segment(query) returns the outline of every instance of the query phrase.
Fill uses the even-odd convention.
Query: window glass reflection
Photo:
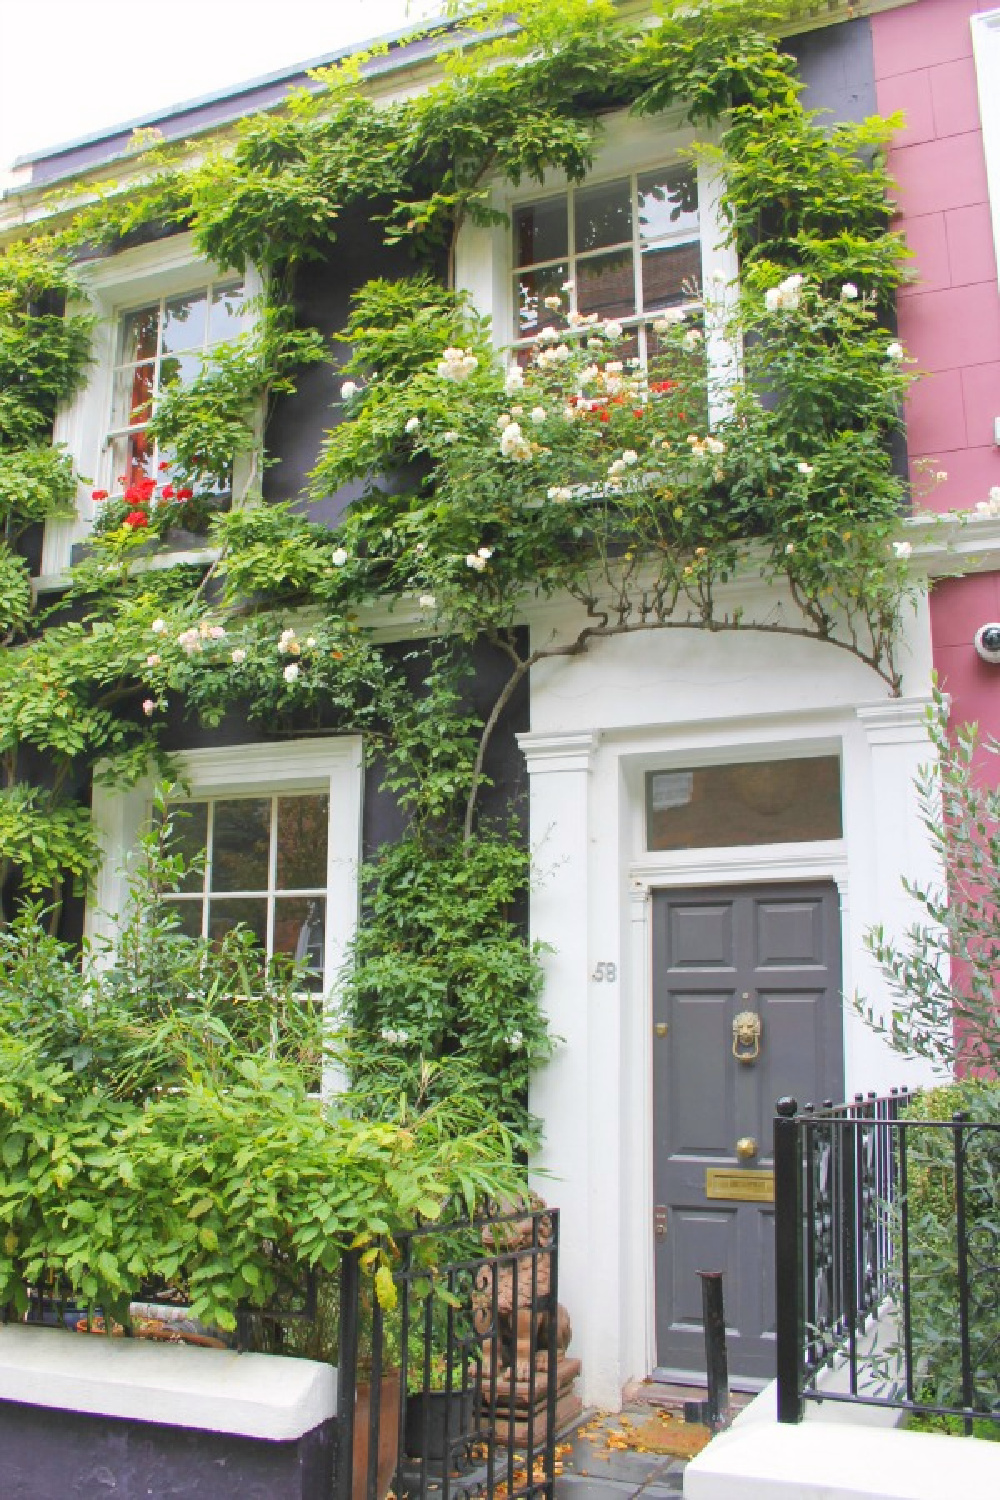
[[[217,891],[252,890],[267,890],[270,843],[271,799],[245,798],[231,801],[219,801],[214,804],[211,885]]]
[[[576,189],[574,196],[575,249],[577,254],[614,245],[632,242],[632,212],[630,184],[628,178],[617,181]]]
[[[646,777],[647,847],[652,850],[675,850],[837,839],[842,836],[840,762],[837,755],[796,759],[732,764],[653,772]]]

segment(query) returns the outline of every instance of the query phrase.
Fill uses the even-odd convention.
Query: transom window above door
[[[108,488],[131,484],[144,477],[155,477],[159,461],[170,456],[161,454],[147,430],[160,393],[173,381],[190,382],[200,373],[206,356],[221,345],[231,341],[250,326],[247,288],[241,279],[228,279],[204,283],[184,293],[169,296],[119,313],[116,328],[110,424],[106,442],[110,451]]]
[[[635,330],[627,352],[644,359],[656,353],[656,336],[650,324],[660,312],[699,304],[701,293],[700,218],[696,175],[692,169],[673,167],[570,187],[566,192],[515,206],[512,211],[513,249],[513,342],[530,341],[544,329],[561,323],[567,311],[615,320]],[[562,311],[546,306],[546,298],[561,297]]]
[[[788,759],[756,761],[654,771],[646,775],[646,846],[649,851],[698,849],[830,840],[842,838],[841,774],[839,756],[826,755]]]
[[[185,933],[217,941],[240,922],[249,928],[268,958],[283,955],[309,965],[308,989],[324,990],[328,883],[329,794],[319,791],[273,795],[220,796],[175,805],[173,849],[193,864],[173,901]]]

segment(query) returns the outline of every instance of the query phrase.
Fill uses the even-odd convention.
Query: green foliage
[[[82,887],[98,867],[100,853],[87,809],[75,804],[58,804],[39,789],[24,783],[17,783],[0,791],[0,891],[12,868],[16,868],[22,890],[33,895],[57,891],[67,873]]]
[[[69,455],[61,448],[39,444],[0,451],[0,525],[8,538],[16,539],[27,525],[47,519],[72,515],[76,491],[76,483]]]
[[[31,611],[31,592],[29,571],[25,559],[15,553],[5,543],[0,543],[0,635],[6,644],[24,629]]]
[[[960,1276],[958,1254],[955,1142],[952,1130],[914,1123],[906,1129],[908,1190],[907,1203],[910,1314],[914,1366],[923,1372],[922,1398],[939,1406],[964,1407],[960,1338]],[[906,1111],[908,1120],[950,1122],[959,1114],[965,1122],[964,1210],[969,1250],[969,1328],[973,1407],[978,1411],[1000,1412],[1000,1377],[996,1359],[1000,1336],[1000,1320],[992,1275],[1000,1233],[1000,1086],[996,1082],[968,1081],[922,1093]]]
[[[171,853],[168,822],[147,839],[119,936],[109,951],[80,964],[72,952],[40,934],[30,912],[0,942],[0,1201],[0,1300],[24,1311],[27,1281],[63,1276],[79,1299],[122,1315],[146,1277],[161,1276],[184,1289],[196,1317],[232,1330],[238,1303],[261,1307],[276,1291],[282,1258],[333,1271],[346,1244],[403,1230],[457,1194],[472,1206],[486,1193],[516,1191],[521,1180],[506,1132],[491,1121],[472,1123],[466,1095],[395,1124],[330,1115],[308,1090],[324,1040],[319,1020],[297,1000],[300,977],[293,967],[267,967],[243,934],[233,933],[220,950],[181,935],[166,899],[182,866]]]
[[[533,1125],[525,1104],[530,1073],[550,1055],[551,1045],[540,1008],[540,948],[525,941],[517,921],[529,870],[529,853],[510,837],[483,833],[467,844],[453,837],[447,844],[410,838],[383,850],[368,876],[365,916],[344,981],[345,1015],[352,1029],[354,1085],[370,1112],[382,1112],[402,1095],[409,1103],[445,1098],[452,1078],[427,1060],[458,1057],[484,1117],[512,1122],[523,1139],[530,1139]]]
[[[976,724],[959,724],[949,733],[945,700],[937,690],[926,720],[935,758],[922,769],[916,782],[920,818],[941,871],[939,881],[904,880],[905,891],[922,909],[922,917],[910,926],[903,937],[891,936],[880,925],[866,933],[866,945],[881,969],[894,1000],[891,1021],[883,1022],[859,1001],[866,1018],[901,1052],[926,1059],[950,1074],[957,1064],[995,1072],[1000,1062],[1000,1017],[996,1004],[996,978],[1000,962],[997,912],[1000,907],[1000,794],[979,762],[980,750],[993,760],[1000,748],[991,738],[981,743]]]
[[[176,381],[167,387],[148,426],[149,433],[172,458],[176,484],[225,489],[231,487],[235,455],[253,451],[258,441],[254,423],[261,399],[271,394],[294,391],[294,370],[323,359],[323,340],[315,330],[297,330],[285,326],[287,321],[277,309],[258,309],[260,325],[254,333],[243,335],[213,350],[194,379],[184,382]]]
[[[26,241],[15,244],[0,261],[0,447],[26,445],[45,438],[50,429],[57,404],[73,395],[81,383],[90,354],[90,318],[80,313],[66,314],[62,308],[67,298],[80,296],[67,257],[56,251],[42,238],[35,244]]]

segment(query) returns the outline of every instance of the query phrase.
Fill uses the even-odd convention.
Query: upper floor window
[[[516,344],[534,339],[545,327],[556,325],[567,310],[617,321],[633,331],[627,353],[644,359],[657,353],[652,319],[669,309],[698,305],[701,296],[702,256],[697,177],[691,169],[673,167],[634,173],[606,181],[572,186],[562,193],[515,206],[512,212],[513,248],[513,339]],[[562,312],[545,302],[560,297]]]
[[[246,283],[231,279],[203,283],[178,295],[159,297],[156,301],[120,312],[117,319],[110,422],[106,443],[110,451],[108,487],[126,485],[157,473],[157,464],[164,458],[147,429],[161,391],[175,381],[188,382],[197,376],[211,351],[235,338],[249,326]]]
[[[253,328],[264,282],[254,267],[248,266],[244,275],[222,274],[198,253],[191,235],[185,232],[111,255],[99,255],[80,267],[88,298],[82,309],[93,313],[92,361],[86,386],[57,414],[53,438],[72,455],[79,478],[76,518],[53,518],[46,522],[41,565],[43,579],[58,580],[71,561],[74,544],[86,542],[101,510],[91,497],[95,489],[115,495],[143,478],[155,478],[158,464],[171,456],[159,453],[147,429],[159,397],[171,380],[193,380],[212,351]],[[253,468],[250,454],[235,453],[231,481],[232,494],[239,495]]]

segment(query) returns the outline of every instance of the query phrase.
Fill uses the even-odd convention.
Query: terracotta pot
[[[380,1390],[376,1500],[384,1500],[397,1467],[401,1393],[401,1375],[399,1371],[383,1372]],[[365,1500],[369,1450],[371,1388],[367,1381],[356,1386],[353,1445],[352,1500]]]

